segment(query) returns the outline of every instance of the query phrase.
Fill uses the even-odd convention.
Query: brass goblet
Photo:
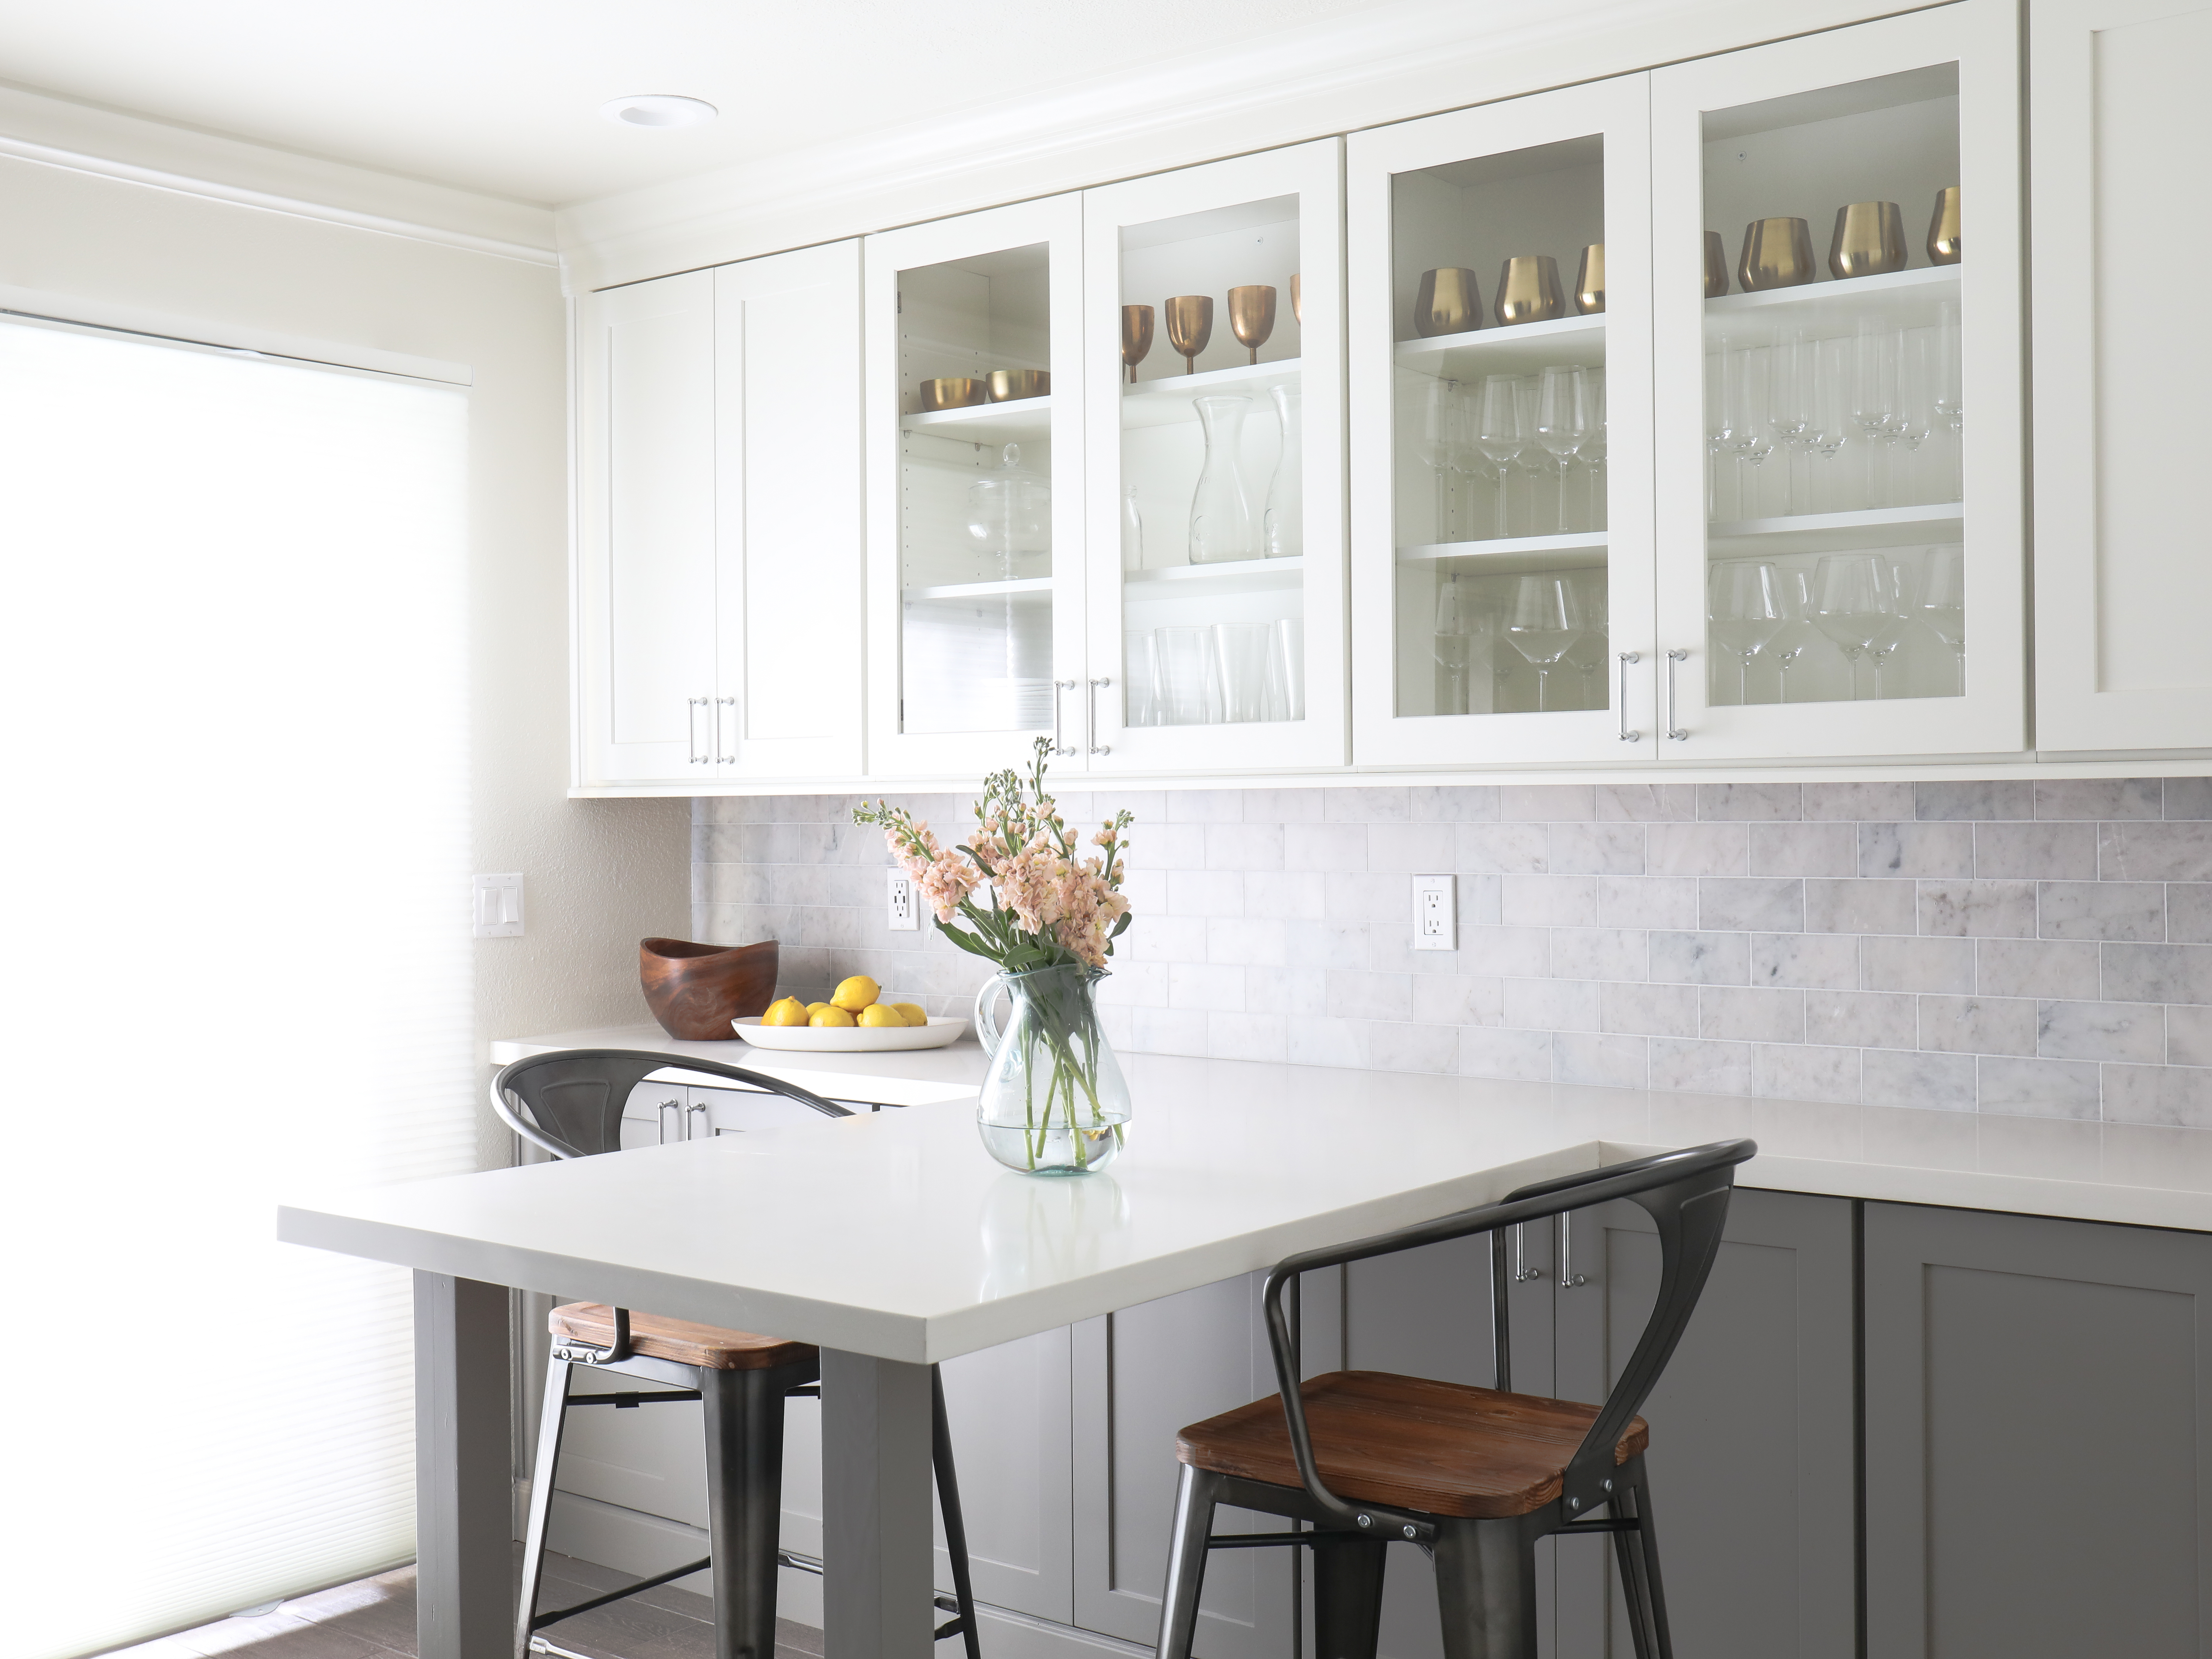
[[[1759,292],[1811,283],[1814,277],[1814,259],[1808,222],[1801,217],[1774,217],[1748,222],[1735,274],[1742,292]]]
[[[1566,301],[1559,282],[1556,262],[1551,255],[1510,257],[1504,262],[1496,295],[1495,310],[1498,323],[1505,325],[1554,319],[1565,314]]]
[[[1413,303],[1413,319],[1416,335],[1425,337],[1455,334],[1480,328],[1482,319],[1482,304],[1475,272],[1469,269],[1446,267],[1425,271],[1419,278]]]
[[[1729,291],[1729,274],[1723,241],[1718,231],[1707,230],[1705,234],[1704,273],[1704,294],[1706,300],[1725,296]]]
[[[1838,210],[1828,264],[1832,275],[1839,279],[1890,273],[1905,268],[1907,257],[1899,206],[1893,202],[1873,201],[1850,204]]]
[[[1195,373],[1195,357],[1204,351],[1210,341],[1212,325],[1213,302],[1212,297],[1188,295],[1171,297],[1165,303],[1167,332],[1171,347],[1187,360],[1186,374]]]
[[[1271,336],[1275,322],[1277,298],[1275,288],[1267,285],[1243,285],[1231,288],[1227,295],[1230,324],[1236,339],[1248,348],[1249,363],[1256,365],[1258,348]]]
[[[1126,305],[1121,307],[1121,357],[1127,369],[1128,381],[1134,385],[1136,368],[1148,354],[1154,339],[1154,307],[1144,305]]]
[[[1295,319],[1303,325],[1303,315],[1301,275],[1294,272],[1290,280],[1292,307]]]
[[[1587,245],[1583,251],[1573,295],[1574,309],[1580,314],[1602,313],[1606,309],[1606,264],[1604,243]]]
[[[1932,264],[1942,265],[1960,264],[1961,257],[1960,186],[1953,185],[1938,191],[1925,246]]]

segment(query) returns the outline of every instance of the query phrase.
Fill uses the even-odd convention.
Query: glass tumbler
[[[1170,627],[1154,630],[1154,691],[1152,702],[1154,723],[1164,726],[1211,723],[1219,718],[1214,702],[1213,630],[1204,627]]]
[[[1261,623],[1215,624],[1213,629],[1215,667],[1218,677],[1219,717],[1224,723],[1246,723],[1281,717],[1270,714],[1267,695],[1273,630],[1271,624]]]

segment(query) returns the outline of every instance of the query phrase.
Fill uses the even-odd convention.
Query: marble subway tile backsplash
[[[1144,1051],[1927,1109],[2212,1127],[2212,780],[2113,779],[1901,783],[1557,785],[1109,792],[1060,798],[1071,823],[1125,805],[1137,814],[1127,885],[1138,914],[1102,994],[1113,1041]],[[694,935],[714,942],[781,941],[784,988],[811,997],[863,970],[942,1014],[964,1015],[985,971],[934,933],[887,928],[881,834],[850,823],[851,796],[777,796],[694,802]],[[1412,877],[1456,874],[1460,948],[1447,953],[1412,949]],[[904,797],[941,830],[965,830],[966,796]]]

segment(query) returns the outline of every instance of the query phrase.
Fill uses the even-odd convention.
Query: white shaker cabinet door
[[[863,457],[860,241],[856,239],[724,266],[714,271],[717,538],[716,764],[726,775],[751,779],[858,775],[862,767]]]
[[[714,769],[715,694],[714,289],[713,274],[697,271],[589,295],[580,304],[577,348],[577,557],[574,614],[576,781],[586,788],[702,780]]]
[[[2212,381],[2212,337],[2196,294],[2212,259],[2212,230],[2191,176],[2212,138],[2212,110],[2203,95],[2203,68],[2212,58],[2212,6],[2180,0],[2039,0],[2028,11],[2035,428],[2037,743],[2045,752],[2212,747],[2212,659],[2203,631],[2212,587],[2194,422],[2176,416],[2179,403]]]

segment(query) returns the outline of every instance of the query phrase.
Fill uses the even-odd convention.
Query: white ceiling
[[[549,207],[582,201],[851,137],[1139,70],[1166,59],[1218,55],[1352,14],[1397,9],[1389,0],[384,0],[378,5],[305,0],[0,0],[0,80],[29,89],[407,176]],[[606,99],[643,92],[685,94],[716,104],[722,118],[701,128],[650,130],[617,125],[598,113]]]

